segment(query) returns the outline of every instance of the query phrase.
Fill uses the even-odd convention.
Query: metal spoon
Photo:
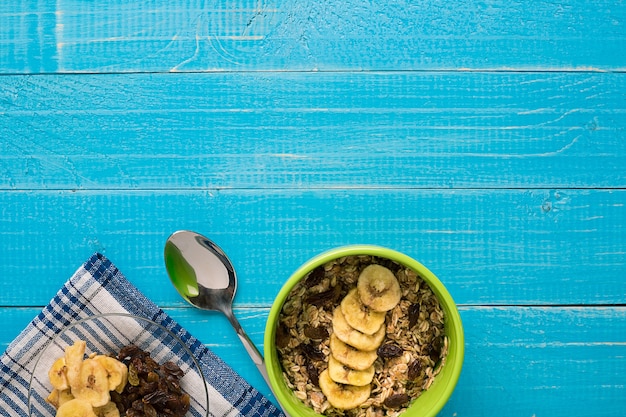
[[[245,332],[233,314],[232,305],[237,286],[237,280],[234,267],[222,249],[206,237],[191,231],[177,231],[167,239],[164,252],[166,270],[174,286],[184,299],[197,308],[222,312],[227,317],[243,344],[246,350],[270,388],[269,378],[262,355]]]

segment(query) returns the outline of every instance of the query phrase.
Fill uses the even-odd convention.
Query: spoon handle
[[[270,388],[271,386],[269,383],[269,377],[265,365],[264,359],[262,355],[249,337],[244,330],[235,317],[231,311],[227,316],[231,324],[234,328],[241,341],[249,355]]]
[[[270,383],[268,374],[264,359],[262,355],[249,337],[243,329],[231,310],[226,310],[224,313],[235,330],[246,350],[258,369],[271,391],[274,392]],[[286,417],[290,417],[286,410],[279,404]]]

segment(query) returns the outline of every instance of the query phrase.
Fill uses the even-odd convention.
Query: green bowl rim
[[[273,387],[282,384],[282,374],[274,372],[271,361],[276,360],[274,352],[270,347],[275,336],[275,324],[284,303],[289,293],[304,275],[315,268],[337,258],[353,255],[371,255],[390,259],[396,261],[417,271],[424,278],[440,300],[447,308],[448,320],[456,335],[456,352],[454,361],[447,361],[445,366],[452,368],[450,377],[447,384],[438,398],[433,399],[428,410],[424,410],[423,417],[433,417],[441,410],[452,394],[460,376],[464,358],[464,333],[461,319],[455,302],[443,283],[425,266],[418,261],[405,254],[386,247],[368,244],[356,244],[337,247],[323,252],[313,257],[300,266],[288,279],[277,294],[271,308],[267,319],[264,337],[264,353],[268,375],[270,381],[273,394],[286,411],[293,416],[299,415],[300,411],[292,406],[291,402],[286,399],[284,394]],[[312,412],[311,416],[320,416],[322,415]]]

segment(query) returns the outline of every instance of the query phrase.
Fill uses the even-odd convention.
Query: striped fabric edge
[[[76,320],[96,314],[110,312],[123,312],[145,317],[165,327],[185,343],[197,360],[208,383],[211,398],[210,415],[235,417],[239,415],[253,417],[285,416],[274,404],[248,383],[209,349],[131,284],[112,262],[100,253],[95,253],[79,268],[54,297],[9,346],[0,359],[0,410],[22,417],[28,417],[28,390],[30,377],[37,355],[52,339],[56,333]],[[95,299],[103,299],[108,302],[91,303]]]

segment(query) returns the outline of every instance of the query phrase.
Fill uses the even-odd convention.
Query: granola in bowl
[[[369,255],[350,255],[330,260],[314,268],[290,290],[279,312],[275,335],[275,345],[285,384],[291,389],[297,398],[317,413],[329,416],[369,417],[395,416],[406,410],[414,400],[429,388],[446,362],[449,342],[444,326],[446,318],[439,300],[428,284],[415,270],[390,259]],[[337,368],[336,358],[346,365],[341,358],[346,340],[338,327],[336,314],[346,300],[353,296],[363,272],[372,265],[376,265],[392,273],[400,287],[399,298],[388,310],[378,308],[375,320],[382,314],[381,337],[378,341],[377,324],[371,327],[372,338],[368,338],[370,331],[365,327],[359,327],[359,337],[366,336],[361,346],[351,342],[347,349],[359,355],[355,361],[365,366],[355,374],[352,365]],[[361,396],[354,406],[342,406],[351,402],[333,401],[335,394],[331,389],[340,389],[340,400]],[[327,388],[328,373],[332,376],[335,369],[342,371],[332,388]],[[352,317],[354,325],[362,320]]]

